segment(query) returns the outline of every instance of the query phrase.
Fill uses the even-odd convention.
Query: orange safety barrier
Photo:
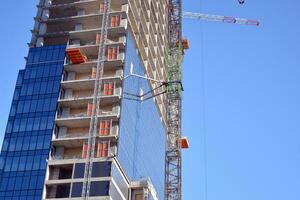
[[[104,3],[101,3],[99,9],[100,13],[104,13],[105,5]]]
[[[185,39],[182,39],[182,46],[184,50],[185,48],[185,50],[190,48],[189,44],[189,40],[187,38],[183,38]]]
[[[114,83],[112,82],[110,82],[108,88],[108,94],[109,96],[113,95],[114,91]]]
[[[108,84],[106,83],[104,83],[103,88],[103,92],[104,96],[107,96],[108,94]]]
[[[97,158],[109,157],[108,156],[108,142],[99,142],[97,148]]]
[[[181,140],[181,148],[186,149],[190,148],[189,147],[189,143],[187,138],[186,137],[182,137]]]
[[[110,134],[110,132],[111,122],[109,121],[101,121],[100,123],[100,127],[99,134],[102,136],[106,136]]]
[[[108,48],[108,52],[107,59],[109,60],[113,60],[117,59],[118,53],[118,47],[110,47]]]
[[[113,95],[114,91],[114,83],[112,82],[108,82],[104,83],[103,89],[103,93],[105,96],[109,96]]]
[[[117,16],[112,16],[111,19],[111,27],[118,27],[120,24],[121,19],[121,15],[115,15]]]
[[[112,60],[113,49],[110,47],[108,49],[108,53],[107,58],[108,60]]]
[[[69,59],[72,64],[78,64],[85,63],[87,61],[87,57],[81,53],[80,49],[75,48],[73,49],[68,49],[67,48],[66,53]]]
[[[103,41],[104,40],[104,36],[103,38],[100,33],[97,33],[96,38],[96,43],[97,45],[100,44],[101,40]]]
[[[87,116],[90,116],[88,117],[92,116],[92,114],[94,107],[93,103],[88,103],[87,110]]]
[[[113,47],[113,52],[112,59],[115,59],[113,60],[117,59],[118,53],[118,49],[116,46],[114,49]]]
[[[83,159],[87,158],[88,150],[88,144],[86,143],[83,144],[82,157]]]
[[[97,69],[98,68],[94,67],[92,69],[92,79],[96,79],[97,73]]]

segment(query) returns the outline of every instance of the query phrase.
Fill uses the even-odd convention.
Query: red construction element
[[[92,114],[94,107],[93,103],[88,103],[87,110],[87,116],[91,117],[92,115]]]
[[[181,140],[181,148],[186,149],[190,148],[189,147],[189,143],[187,138],[186,137],[182,137]]]
[[[101,41],[104,41],[104,37],[102,37],[100,33],[97,33],[96,36],[96,44],[99,45]]]
[[[111,123],[108,119],[107,121],[101,121],[100,124],[100,128],[99,132],[100,136],[106,136],[110,135],[110,131]]]
[[[76,48],[72,48],[74,49],[68,49],[67,48],[66,53],[69,59],[72,64],[78,64],[85,63],[87,61],[87,57],[81,53],[80,49]]]
[[[109,96],[113,95],[114,91],[114,83],[112,82],[105,82],[103,85],[103,92],[104,96]]]
[[[83,159],[87,158],[88,150],[88,144],[86,143],[83,144],[82,157]]]
[[[107,60],[116,60],[118,55],[118,47],[109,47],[108,49],[107,56]]]
[[[108,157],[108,142],[99,142],[97,148],[97,158],[103,158]]]
[[[114,15],[116,16],[112,16],[111,19],[111,27],[116,27],[120,26],[121,16],[122,15]]]
[[[105,8],[105,4],[102,2],[100,5],[99,9],[100,13],[104,13]]]
[[[189,41],[187,38],[183,38],[182,41],[182,46],[184,50],[186,50],[190,48]]]
[[[92,70],[92,79],[96,79],[97,73],[97,67],[93,67]]]

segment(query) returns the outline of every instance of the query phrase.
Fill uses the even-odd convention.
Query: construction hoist
[[[85,166],[83,185],[82,192],[82,199],[89,199],[90,194],[91,182],[92,173],[93,167],[93,163],[95,155],[95,149],[97,134],[98,123],[99,119],[98,118],[100,114],[100,103],[101,95],[102,81],[104,69],[105,55],[107,39],[107,34],[109,18],[110,4],[110,0],[104,0],[104,6],[102,18],[101,25],[100,37],[98,55],[96,71],[96,78],[94,87],[93,102],[93,106],[91,118],[90,122],[89,133],[87,148],[87,156]]]

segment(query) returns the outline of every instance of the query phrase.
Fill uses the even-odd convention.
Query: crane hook
[[[245,0],[238,0],[239,4],[244,4],[245,2]]]

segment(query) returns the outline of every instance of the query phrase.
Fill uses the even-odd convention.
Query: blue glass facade
[[[0,199],[8,200],[12,199],[24,200],[22,199],[41,200],[46,167],[46,162],[49,152],[58,98],[60,89],[60,84],[62,73],[66,46],[60,45],[58,46],[52,46],[36,48],[30,48],[25,69],[19,72],[4,139],[1,153],[0,166]]]
[[[157,191],[159,199],[163,199],[164,191],[164,175],[165,149],[166,135],[165,130],[161,121],[159,113],[153,99],[142,102],[127,99],[123,97],[121,106],[120,135],[118,149],[118,158],[128,177],[133,181],[139,180],[142,178],[149,178]],[[130,32],[128,32],[127,37],[126,57],[124,69],[125,78],[130,73],[130,69],[133,67],[134,74],[138,74],[143,76],[145,72],[140,59],[137,53],[134,41]],[[123,81],[123,95],[127,93],[135,94],[139,95],[141,90],[145,92],[149,91],[150,87],[147,80],[131,76]]]

